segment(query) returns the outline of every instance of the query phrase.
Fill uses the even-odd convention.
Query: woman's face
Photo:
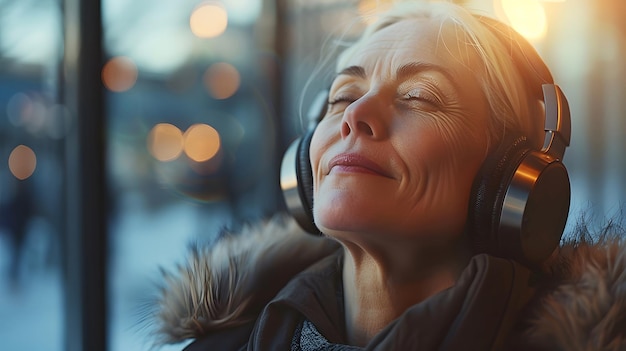
[[[424,238],[442,240],[458,237],[464,227],[472,182],[487,153],[488,110],[485,97],[475,75],[482,67],[472,50],[459,41],[454,27],[429,19],[412,19],[398,22],[375,33],[349,58],[345,68],[337,75],[330,90],[328,112],[318,126],[311,142],[311,159],[314,181],[314,215],[316,224],[325,234],[339,238],[369,238],[383,242],[388,240]]]

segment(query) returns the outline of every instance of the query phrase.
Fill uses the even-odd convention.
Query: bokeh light
[[[129,57],[119,56],[110,59],[103,67],[102,72],[102,80],[105,87],[110,90],[116,92],[123,92],[132,88],[135,84],[137,80],[138,74],[137,66],[135,64]]]
[[[530,40],[543,38],[547,31],[547,20],[545,10],[542,5],[538,0],[496,0],[495,9],[501,9],[504,16],[515,30],[526,38]],[[501,7],[498,7],[498,2]]]
[[[183,135],[181,130],[177,127],[168,123],[159,123],[153,127],[148,136],[147,145],[149,151],[155,159],[165,162],[177,159],[181,154],[183,150]]]
[[[203,80],[206,88],[211,96],[217,99],[227,99],[236,93],[240,86],[240,75],[237,69],[231,64],[223,62],[219,62],[210,66],[205,73]]]
[[[30,177],[34,172],[36,168],[37,161],[36,156],[33,150],[25,145],[16,146],[10,154],[8,164],[10,170],[13,175],[20,180],[24,180]]]
[[[184,150],[187,156],[192,160],[198,162],[204,162],[209,160],[217,154],[221,146],[221,142],[219,134],[214,128],[206,124],[194,124],[184,133]]]
[[[205,2],[196,7],[191,14],[189,23],[192,33],[201,38],[213,38],[219,36],[226,30],[228,23],[228,17],[226,9],[218,2]]]
[[[391,0],[361,0],[358,5],[358,12],[361,17],[365,23],[372,23],[377,20],[377,15],[383,12],[391,7]]]

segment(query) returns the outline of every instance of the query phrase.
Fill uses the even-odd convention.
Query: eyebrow
[[[396,79],[401,80],[405,80],[412,76],[422,72],[429,71],[433,71],[437,72],[441,74],[457,88],[458,87],[456,79],[451,71],[442,66],[430,63],[418,62],[412,62],[402,66],[397,69],[396,74]]]
[[[342,75],[344,75],[355,76],[359,78],[366,79],[367,76],[363,67],[354,65],[355,66],[350,66],[344,69],[337,74],[337,76]]]
[[[439,65],[429,63],[417,62],[410,62],[398,68],[396,72],[396,79],[401,80],[405,80],[412,76],[425,71],[435,71],[442,74],[448,80],[458,89],[458,85],[451,71]],[[367,75],[363,66],[349,66],[338,73],[337,76],[344,75],[354,76],[362,79],[366,79]]]

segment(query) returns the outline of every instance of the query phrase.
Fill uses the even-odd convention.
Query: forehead
[[[443,21],[431,18],[415,18],[401,20],[378,31],[359,43],[353,52],[344,60],[342,69],[351,66],[359,66],[364,67],[368,75],[381,76],[392,73],[399,67],[413,62],[430,64],[442,67],[456,74],[469,74],[479,66],[479,61],[478,57],[466,40],[466,35],[450,21]]]

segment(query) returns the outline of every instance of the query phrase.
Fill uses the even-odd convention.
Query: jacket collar
[[[437,350],[501,350],[510,331],[514,327],[519,313],[531,297],[531,271],[514,261],[481,254],[473,257],[455,285],[413,306],[381,332],[367,345],[366,350],[405,350],[410,349]],[[290,315],[289,308],[298,311],[304,319],[309,320],[329,342],[336,344],[346,344],[344,328],[343,298],[340,273],[342,255],[340,251],[336,256],[329,257],[294,278],[269,305],[264,320],[281,320],[280,314]],[[257,333],[263,334],[265,329],[271,334],[275,329],[275,325],[265,326],[263,319],[257,326]],[[264,336],[273,340],[272,334]]]
[[[239,326],[256,319],[261,310],[295,275],[314,263],[338,250],[338,244],[328,239],[312,236],[301,231],[292,219],[278,216],[261,223],[247,226],[240,233],[226,233],[218,243],[208,246],[198,245],[192,249],[188,262],[171,271],[164,271],[154,315],[159,342],[172,343],[191,338],[199,338],[209,333]],[[626,252],[623,235],[613,234],[591,240],[587,232],[583,232],[561,246],[544,268],[544,280],[539,286],[538,298],[529,308],[528,330],[525,335],[532,343],[549,346],[553,349],[578,349],[581,344],[591,351],[613,346],[626,348]]]
[[[261,310],[293,276],[313,263],[337,250],[339,245],[330,239],[313,236],[302,231],[292,219],[282,216],[276,216],[268,220],[244,227],[239,233],[224,233],[216,244],[206,246],[196,245],[192,248],[187,262],[178,266],[172,271],[162,271],[162,281],[159,294],[153,308],[154,322],[154,332],[158,338],[157,343],[175,343],[192,338],[198,338],[209,333],[228,328],[240,326],[256,319]]]

